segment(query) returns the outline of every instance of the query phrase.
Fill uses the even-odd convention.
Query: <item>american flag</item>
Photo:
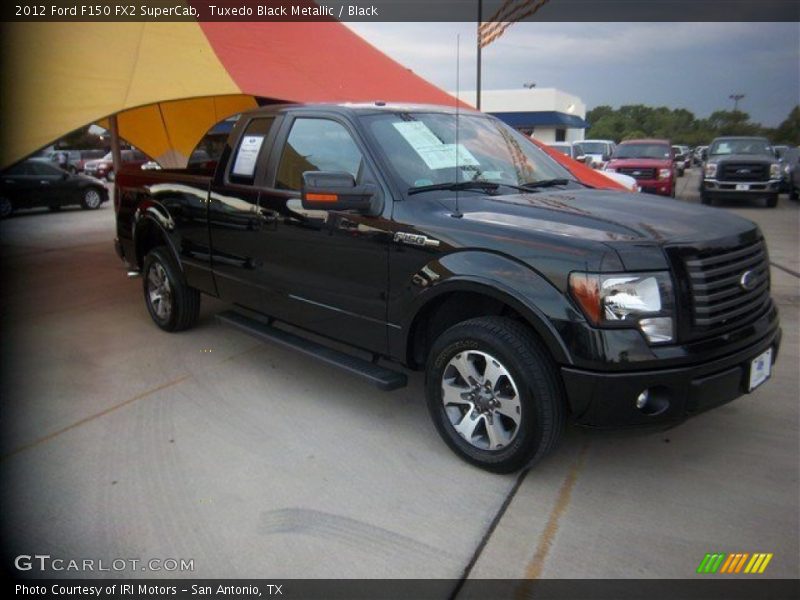
[[[538,11],[538,10],[550,0],[506,0],[490,18],[489,20],[481,23],[478,28],[478,43],[481,48],[485,47],[497,39],[514,23],[529,17]]]

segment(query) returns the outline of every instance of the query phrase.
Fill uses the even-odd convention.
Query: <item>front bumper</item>
[[[781,340],[781,329],[777,327],[754,344],[724,357],[693,366],[660,370],[602,373],[562,367],[562,377],[570,405],[582,407],[580,414],[572,414],[575,424],[589,427],[610,428],[643,427],[676,423],[692,415],[729,402],[748,392],[749,371],[751,360],[772,347],[772,363],[777,359]],[[637,398],[645,389],[653,390],[668,403],[666,409],[650,416],[635,406]]]
[[[758,199],[770,196],[779,193],[781,188],[781,180],[775,179],[765,181],[743,182],[733,182],[721,181],[705,178],[702,184],[702,193],[708,197],[714,199]]]
[[[673,183],[670,179],[662,180],[661,179],[653,180],[637,179],[637,183],[640,187],[643,193],[655,194],[659,195],[668,196],[672,196]]]

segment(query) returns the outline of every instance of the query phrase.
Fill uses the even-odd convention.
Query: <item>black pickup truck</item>
[[[750,200],[765,199],[767,207],[773,208],[777,206],[782,185],[782,166],[768,140],[760,137],[720,137],[713,140],[707,151],[707,159],[703,167],[704,175],[700,183],[700,193],[703,204],[712,205],[715,200]]]
[[[217,318],[255,336],[292,347],[391,390],[406,384],[406,374],[386,361],[425,371],[428,408],[443,440],[464,459],[495,472],[509,472],[535,462],[555,447],[567,422],[596,427],[667,426],[753,390],[769,377],[781,338],[777,310],[770,297],[769,262],[765,240],[755,224],[721,210],[636,194],[599,190],[582,184],[528,139],[491,116],[447,107],[372,104],[350,105],[278,105],[242,114],[218,160],[196,169],[120,173],[116,183],[117,251],[133,276],[142,275],[145,302],[156,325],[167,331],[185,330],[197,321],[201,292],[220,298],[236,306]]]

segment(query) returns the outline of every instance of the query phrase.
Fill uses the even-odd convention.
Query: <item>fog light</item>
[[[656,386],[644,390],[637,396],[635,404],[637,409],[647,416],[656,416],[665,412],[670,407],[670,393],[668,389],[662,386]]]

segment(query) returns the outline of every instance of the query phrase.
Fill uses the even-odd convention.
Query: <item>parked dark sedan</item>
[[[0,219],[9,216],[14,210],[38,207],[49,207],[52,211],[66,205],[79,205],[85,209],[95,209],[108,200],[108,192],[101,181],[87,176],[70,174],[45,160],[37,159],[28,159],[17,164],[4,171],[0,177]]]

